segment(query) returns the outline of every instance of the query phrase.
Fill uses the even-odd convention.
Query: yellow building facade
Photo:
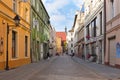
[[[0,70],[6,69],[7,65],[9,69],[21,66],[22,65],[30,63],[30,2],[29,0],[26,2],[22,2],[25,0],[21,1],[23,0],[0,0]],[[14,17],[17,15],[21,16],[20,17],[20,21],[19,25],[16,25],[14,19]]]
[[[56,45],[57,49],[56,52],[60,54],[62,53],[62,49],[61,42],[61,38],[60,37],[56,37]]]

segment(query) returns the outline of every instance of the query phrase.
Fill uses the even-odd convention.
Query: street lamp
[[[19,15],[16,15],[13,20],[15,21],[15,25],[18,26],[20,22],[20,18]]]
[[[10,26],[7,22],[7,35],[6,42],[7,40],[6,49],[6,65],[5,70],[9,70],[9,66],[8,61],[9,60],[8,53],[8,41],[9,29]],[[20,19],[19,15],[16,15],[13,19],[15,22],[15,26],[18,26],[20,23]]]

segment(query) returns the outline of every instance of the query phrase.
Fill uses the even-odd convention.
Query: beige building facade
[[[106,8],[105,7],[106,11],[106,48],[105,59],[105,63],[112,66],[120,67],[120,0],[105,0],[106,2],[105,6]]]

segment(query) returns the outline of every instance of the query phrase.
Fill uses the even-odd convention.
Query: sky
[[[45,5],[45,7],[50,17],[50,21],[52,26],[55,27],[56,31],[65,31],[65,25],[67,28],[67,30],[73,29],[72,28],[74,20],[75,12],[78,10],[80,10],[80,6],[84,3],[83,2],[82,0],[42,0],[44,5]]]

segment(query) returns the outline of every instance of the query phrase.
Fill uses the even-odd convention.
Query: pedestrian
[[[91,56],[88,52],[87,57],[88,60]]]
[[[72,57],[76,54],[73,52],[72,55]]]
[[[83,53],[82,55],[82,59],[85,60],[85,57]]]
[[[47,54],[47,57],[49,60],[50,56],[49,51]]]

